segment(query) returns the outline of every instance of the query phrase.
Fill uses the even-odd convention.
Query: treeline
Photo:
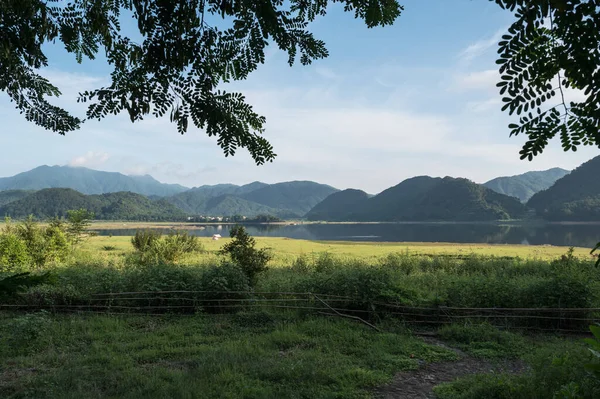
[[[32,215],[39,219],[46,219],[54,217],[63,218],[67,216],[69,209],[86,209],[95,215],[95,219],[102,220],[168,221],[187,221],[187,215],[173,205],[162,199],[152,200],[142,195],[129,192],[121,192],[96,195],[86,195],[71,189],[57,188],[51,188],[38,191],[25,197],[0,207],[0,215],[20,219]]]

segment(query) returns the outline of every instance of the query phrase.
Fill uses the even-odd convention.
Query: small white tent
[[[213,234],[212,239],[215,240],[219,240],[222,236],[219,234]]]

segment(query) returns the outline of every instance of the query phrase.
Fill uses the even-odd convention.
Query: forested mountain
[[[186,214],[163,199],[154,201],[142,195],[129,192],[121,192],[96,195],[86,195],[69,188],[52,188],[41,190],[0,207],[0,216],[9,216],[15,218],[22,218],[33,214],[36,218],[45,219],[56,216],[65,217],[68,210],[84,208],[94,213],[97,220],[126,220],[155,221],[164,220],[173,221],[186,219]]]
[[[571,173],[556,181],[553,186],[536,194],[528,201],[527,205],[535,209],[538,215],[549,220],[576,221],[600,221],[600,155],[574,169]]]
[[[201,186],[165,199],[188,214],[217,216],[221,215],[234,215],[255,216],[259,214],[269,214],[280,217],[301,217],[315,205],[338,190],[329,186],[307,181],[296,181],[269,185],[261,182],[256,182],[241,186],[226,184],[211,186]]]
[[[332,194],[319,203],[306,214],[306,219],[314,221],[324,220],[331,221],[344,221],[349,220],[365,205],[369,198],[368,194],[361,190],[351,189],[347,189]]]
[[[523,203],[527,202],[535,193],[549,188],[559,179],[571,172],[564,169],[558,168],[553,168],[545,171],[535,171],[513,176],[499,177],[491,180],[483,184],[485,186],[499,193],[519,198]]]
[[[33,193],[35,191],[31,190],[8,190],[4,191],[0,191],[0,206],[2,206],[25,197]]]
[[[216,216],[222,214],[214,213],[213,208],[217,205],[214,201],[209,204],[209,200],[227,195],[241,195],[263,187],[268,185],[266,183],[254,182],[249,184],[241,186],[230,184],[208,185],[193,188],[187,191],[166,198],[166,200],[185,212],[191,214],[209,214]],[[221,211],[229,212],[233,212],[235,209],[223,209],[222,207]],[[237,213],[226,213],[226,215],[233,215]],[[247,213],[241,213],[241,215],[249,216]],[[255,206],[256,204],[249,206]]]
[[[331,196],[311,210],[306,216],[312,220],[341,221],[484,221],[514,219],[524,216],[527,208],[515,198],[500,194],[466,179],[445,177],[444,179],[421,176],[406,180],[371,198],[366,198],[367,194],[356,190],[348,190]],[[342,208],[347,212],[339,212]]]
[[[241,195],[242,198],[271,207],[303,216],[315,206],[330,195],[338,191],[338,190],[330,186],[309,181],[294,181],[268,185],[245,194]]]
[[[159,182],[149,175],[141,176],[127,176],[120,173],[99,171],[81,167],[57,166],[48,166],[44,165],[11,177],[0,178],[0,190],[40,190],[46,188],[70,188],[85,194],[100,194],[114,192],[128,191],[144,195],[169,196],[187,190],[187,188],[177,184],[165,184]]]

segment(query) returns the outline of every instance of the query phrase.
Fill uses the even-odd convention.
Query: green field
[[[259,247],[272,249],[274,256],[273,265],[288,264],[300,255],[313,256],[318,254],[327,253],[339,257],[371,261],[395,253],[407,253],[411,255],[425,255],[438,256],[442,255],[463,256],[474,255],[504,257],[517,257],[531,259],[554,259],[566,253],[568,247],[548,246],[485,244],[424,243],[387,243],[324,241],[313,241],[274,237],[256,237],[257,243]],[[122,254],[131,250],[131,237],[125,236],[97,236],[90,239],[85,242],[81,249],[95,253],[101,252],[104,247],[113,246],[117,252]],[[215,254],[230,238],[225,238],[215,241],[210,238],[200,237],[199,239],[209,254]],[[590,248],[575,248],[575,255],[584,258],[590,258]]]

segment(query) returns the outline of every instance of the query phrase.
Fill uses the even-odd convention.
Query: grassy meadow
[[[239,268],[218,251],[231,239],[198,238],[201,248],[169,262],[143,262],[127,236],[94,236],[75,246],[68,256],[29,270],[35,274],[50,272],[53,280],[0,299],[0,398],[377,398],[385,384],[403,384],[393,376],[410,374],[431,364],[484,364],[481,372],[438,383],[434,390],[441,399],[500,398],[594,398],[600,396],[600,383],[585,371],[584,365],[595,360],[582,339],[589,323],[585,319],[599,316],[592,312],[571,313],[582,318],[567,323],[556,318],[562,311],[544,313],[549,318],[483,319],[474,316],[459,318],[450,324],[419,324],[381,307],[380,303],[421,308],[449,307],[578,309],[600,307],[600,276],[587,249],[540,246],[422,243],[319,242],[278,238],[256,238],[258,248],[269,248],[272,255],[267,270],[259,274],[253,288]],[[139,295],[110,300],[111,306],[120,304],[143,310],[140,314],[86,308],[100,293],[192,291],[200,293],[193,299],[221,305],[240,300],[247,301],[235,308],[198,306],[193,312],[174,309],[151,314],[146,306],[184,302],[188,297],[168,298],[163,294],[154,299]],[[272,307],[270,292],[314,292],[350,315],[357,315],[377,327],[321,311]],[[523,365],[517,372],[492,371],[506,362]],[[562,328],[580,331],[576,336],[557,334]],[[435,339],[421,339],[421,332]]]
[[[272,249],[273,256],[272,265],[289,265],[301,255],[313,257],[326,253],[339,258],[369,261],[375,261],[390,254],[402,253],[414,256],[467,256],[472,255],[547,260],[555,259],[566,253],[568,247],[563,247],[546,245],[542,246],[491,244],[422,243],[349,242],[339,241],[314,241],[274,237],[256,237],[257,247]],[[113,247],[114,255],[122,255],[132,250],[131,237],[127,236],[97,236],[89,239],[82,245],[81,250],[94,254],[110,252],[105,250],[106,247]],[[215,255],[224,244],[230,240],[227,236],[215,241],[208,237],[198,237],[206,251],[198,256],[198,260],[205,260],[209,254]],[[575,248],[574,255],[581,258],[590,258],[590,248]]]

